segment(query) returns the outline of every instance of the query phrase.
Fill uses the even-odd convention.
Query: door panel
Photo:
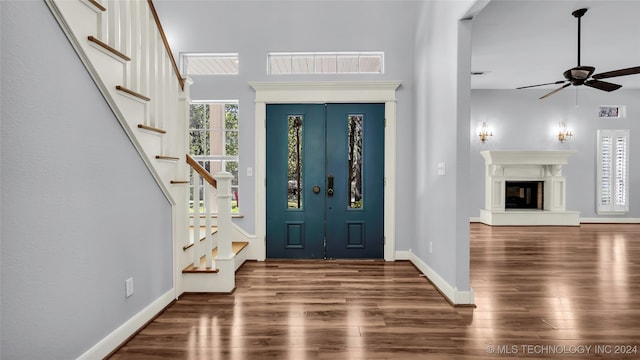
[[[326,172],[334,175],[335,188],[333,197],[327,197],[326,254],[328,258],[383,258],[384,235],[383,230],[384,206],[384,104],[332,104],[327,107],[327,159]]]
[[[382,258],[384,242],[384,104],[279,104],[267,105],[267,258]],[[301,166],[296,165],[299,157]]]
[[[266,126],[267,146],[266,152],[267,166],[266,180],[267,224],[267,258],[324,258],[324,195],[322,191],[318,194],[313,193],[313,185],[324,186],[324,148],[325,120],[324,105],[320,104],[308,105],[290,105],[279,104],[267,106],[267,122]],[[290,142],[296,141],[290,117],[299,117],[301,124],[299,128],[301,170],[300,185],[296,184],[297,179],[289,174],[295,170],[291,160]]]

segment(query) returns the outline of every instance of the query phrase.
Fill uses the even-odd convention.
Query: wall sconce
[[[572,131],[571,131],[567,128],[567,124],[564,122],[560,122],[559,124],[559,128],[558,139],[560,142],[564,142],[571,139],[573,135]]]
[[[480,141],[483,143],[485,143],[488,139],[489,136],[493,136],[493,134],[491,130],[489,128],[486,122],[483,121],[482,126],[479,132]]]

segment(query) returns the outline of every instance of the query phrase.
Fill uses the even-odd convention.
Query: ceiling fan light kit
[[[570,79],[575,82],[579,82],[581,80],[585,80],[592,75],[595,70],[595,67],[585,66],[580,66],[575,68],[568,70],[563,74],[565,78]]]
[[[522,89],[549,85],[562,84],[562,86],[551,91],[539,98],[543,99],[550,96],[571,85],[576,86],[580,86],[585,85],[600,90],[609,92],[614,91],[622,87],[621,85],[599,80],[607,78],[631,75],[640,73],[640,66],[633,67],[606,72],[593,75],[596,67],[590,66],[581,66],[581,18],[587,12],[588,8],[583,8],[572,11],[572,15],[578,19],[578,53],[578,61],[577,66],[567,70],[563,74],[564,80],[541,84],[519,87],[516,89]]]

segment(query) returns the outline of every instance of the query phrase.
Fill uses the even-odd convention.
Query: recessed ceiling
[[[581,65],[595,66],[595,73],[640,66],[640,1],[549,1],[493,0],[473,19],[472,52],[472,72],[485,72],[485,75],[472,75],[472,89],[514,89],[518,87],[564,80],[562,72],[577,65],[577,19],[570,14],[581,7],[589,9],[582,19],[581,28]],[[606,80],[622,85],[624,89],[640,89],[640,74],[611,78]],[[557,84],[542,88],[557,88]]]

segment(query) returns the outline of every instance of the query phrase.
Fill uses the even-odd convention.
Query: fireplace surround
[[[554,150],[549,151],[480,151],[485,161],[485,208],[480,211],[480,222],[490,225],[544,225],[579,226],[579,211],[566,211],[566,179],[562,174],[562,166],[567,164],[569,157],[573,155],[575,151]]]

